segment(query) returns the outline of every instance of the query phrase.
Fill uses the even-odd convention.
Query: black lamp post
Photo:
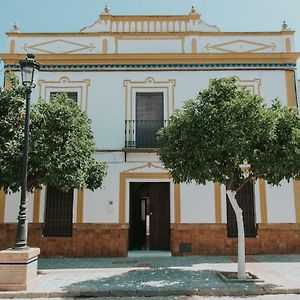
[[[26,203],[27,181],[28,159],[29,137],[30,113],[30,98],[32,90],[36,85],[34,83],[34,77],[36,70],[40,70],[40,65],[34,59],[35,56],[32,54],[27,54],[27,57],[19,62],[21,70],[22,85],[26,88],[26,104],[24,136],[23,152],[22,173],[21,199],[20,202],[18,220],[16,243],[14,249],[23,249],[27,247],[27,240],[28,226],[26,216]]]

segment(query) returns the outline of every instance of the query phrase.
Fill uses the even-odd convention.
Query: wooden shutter
[[[254,184],[251,182],[247,182],[238,192],[236,196],[239,205],[243,211],[243,215],[245,232],[245,237],[256,237],[257,233],[256,223],[255,219]],[[227,233],[228,237],[237,237],[237,226],[235,214],[227,195],[226,194],[227,210]]]
[[[45,211],[44,224],[44,228],[43,232],[44,236],[72,236],[72,230],[73,208],[73,189],[68,192],[62,192],[56,189],[55,187],[47,186],[46,197]]]
[[[155,148],[158,146],[156,138],[156,134],[159,129],[163,126],[163,93],[136,93],[136,127],[136,148]]]

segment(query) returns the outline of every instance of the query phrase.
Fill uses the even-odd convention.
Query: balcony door
[[[160,93],[136,93],[136,148],[157,148],[158,146],[156,134],[161,127],[163,127],[163,93],[159,92]]]

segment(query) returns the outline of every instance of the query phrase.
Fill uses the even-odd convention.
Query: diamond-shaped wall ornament
[[[205,47],[208,51],[212,50],[216,50],[222,52],[226,52],[230,53],[235,52],[258,52],[264,50],[269,50],[274,51],[277,46],[277,45],[273,43],[269,44],[258,43],[256,42],[244,40],[240,39],[241,40],[236,40],[218,44],[212,44],[208,43]]]
[[[31,45],[26,44],[25,43],[23,48],[27,53],[29,49],[30,50],[34,50],[36,53],[57,54],[69,54],[84,51],[82,50],[87,50],[92,51],[95,47],[90,42],[88,45],[82,44],[75,42],[59,39],[56,40],[54,40],[40,43]]]

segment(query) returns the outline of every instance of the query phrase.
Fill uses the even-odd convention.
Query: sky
[[[189,13],[193,4],[207,24],[218,26],[221,31],[227,31],[231,32],[240,31],[280,31],[284,19],[290,28],[296,31],[295,38],[296,51],[300,51],[300,0],[188,0],[47,0],[0,0],[0,53],[5,53],[7,50],[6,32],[10,30],[16,21],[18,20],[21,32],[77,32],[82,28],[90,25],[96,21],[103,10],[104,7],[107,3],[113,15],[185,15]],[[0,63],[0,86],[3,81],[3,64]],[[300,79],[300,65],[298,62],[298,79]]]

